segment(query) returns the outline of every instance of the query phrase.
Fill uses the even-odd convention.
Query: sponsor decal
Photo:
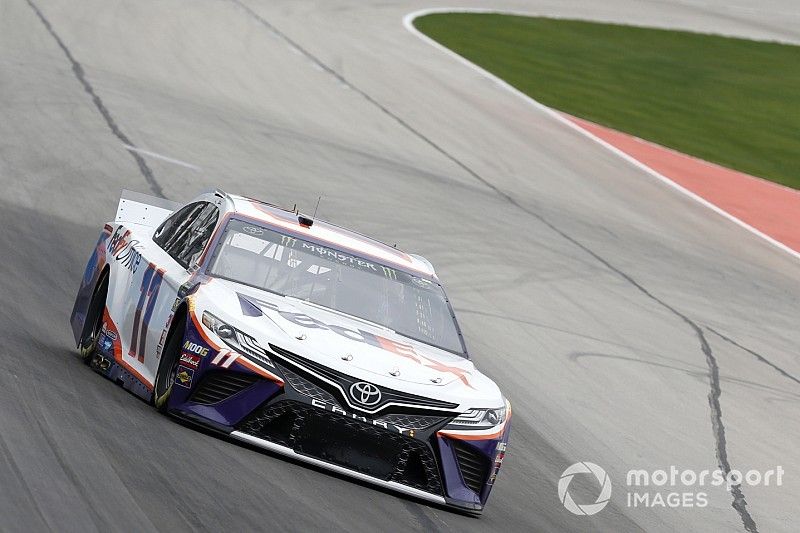
[[[120,347],[119,334],[113,322],[108,314],[108,310],[104,308],[103,315],[103,320],[98,338],[98,349],[105,355],[116,358],[119,358]]]
[[[163,351],[164,346],[166,338],[174,316],[174,314],[170,314],[168,318],[157,345],[155,356],[156,360],[159,360]]]
[[[264,231],[263,229],[255,226],[242,226],[242,231],[252,235],[263,235]]]
[[[104,321],[101,327],[101,333],[107,337],[112,341],[116,341],[118,337],[116,333],[108,328],[107,322]]]
[[[104,332],[101,339],[99,343],[100,347],[100,351],[103,353],[111,353],[113,346],[113,340]]]
[[[200,357],[204,357],[208,355],[209,349],[198,344],[186,340],[183,346],[183,349],[189,352],[199,355]]]
[[[381,267],[381,271],[385,277],[389,279],[396,280],[397,278],[397,271],[394,269],[382,265]]]
[[[391,279],[396,279],[396,271],[388,267],[381,266],[381,271],[374,263],[352,255],[346,254],[334,249],[304,241],[301,241],[301,249],[315,253],[320,256],[356,267],[362,269],[370,270],[376,272],[381,272],[387,277]],[[294,246],[296,240],[292,238],[293,243],[287,246]]]
[[[180,357],[180,363],[195,369],[198,367],[202,359],[199,355],[183,352]]]
[[[175,384],[190,389],[194,373],[194,370],[182,365],[178,365],[177,372],[175,380]]]
[[[394,352],[399,355],[419,361],[418,355],[410,344],[395,341],[369,332],[361,329],[352,329],[337,325],[324,323],[305,314],[282,310],[275,304],[249,296],[240,295],[244,301],[257,305],[262,311],[267,310],[276,312],[283,318],[297,325],[310,329],[320,329],[332,331],[350,340],[363,343]]]
[[[277,312],[281,317],[299,326],[310,329],[316,329],[329,330],[350,340],[363,343],[389,351],[429,368],[445,373],[453,374],[467,386],[472,387],[468,381],[469,371],[456,366],[447,365],[426,357],[416,352],[412,345],[392,340],[361,329],[352,329],[337,325],[324,323],[303,313],[293,312],[282,310],[275,304],[247,295],[239,294],[240,302],[245,301],[258,307],[262,312],[265,310]],[[247,314],[243,306],[243,313]]]
[[[130,234],[130,230],[124,229],[123,226],[118,226],[108,243],[107,248],[117,262],[119,262],[126,268],[135,273],[141,261],[142,257],[141,253],[134,248],[140,243],[135,239],[129,240]]]
[[[505,456],[507,446],[507,442],[498,442],[496,448],[494,459],[494,464],[493,471],[489,479],[488,484],[490,485],[494,483]]]
[[[378,274],[392,280],[398,279],[399,270],[378,264],[358,256],[346,253],[334,248],[303,240],[268,229],[235,221],[234,228],[251,237],[269,243],[259,254],[277,261],[285,261],[290,268],[297,268],[303,260],[298,259],[292,254],[293,250],[301,251],[353,268]],[[309,271],[314,274],[318,274],[330,271],[327,267],[312,265]],[[234,239],[232,246],[247,246],[242,242],[237,243]],[[320,273],[320,269],[325,271]]]

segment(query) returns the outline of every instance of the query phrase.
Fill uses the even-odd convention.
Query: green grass
[[[422,32],[548,106],[720,164],[800,189],[800,47],[701,34],[576,21],[491,14],[434,14],[419,18],[413,23]]]

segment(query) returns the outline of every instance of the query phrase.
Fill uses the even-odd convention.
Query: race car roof
[[[329,243],[337,247],[344,248],[426,276],[437,278],[432,265],[421,257],[406,253],[394,247],[350,230],[345,229],[323,220],[313,219],[313,224],[309,226],[300,222],[298,213],[267,203],[246,197],[228,194],[233,203],[235,212],[250,218],[261,221],[278,229],[282,228],[296,233],[308,235],[312,239]],[[311,219],[303,214],[304,219]]]

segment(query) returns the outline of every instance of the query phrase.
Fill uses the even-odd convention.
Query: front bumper
[[[399,484],[434,495],[443,495],[438,465],[432,448],[427,442],[374,424],[340,414],[300,401],[280,398],[256,410],[237,426],[237,433],[244,434],[291,449],[295,453],[322,461],[387,482]]]
[[[240,365],[241,357],[229,366],[212,365],[216,359],[213,345],[194,371],[190,382],[174,388],[168,404],[171,413],[228,434],[233,438],[282,455],[410,496],[479,515],[488,498],[508,439],[508,424],[502,433],[482,440],[461,440],[440,432],[456,414],[426,409],[387,409],[371,417],[343,409],[336,390],[299,367],[275,354],[270,373],[282,377],[278,382],[252,370],[252,365]],[[200,335],[193,335],[191,325],[186,337],[193,343],[205,341]]]

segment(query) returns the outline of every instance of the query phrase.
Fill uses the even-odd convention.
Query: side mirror
[[[191,294],[195,291],[200,284],[200,281],[189,281],[180,286],[177,293],[177,298],[182,299]]]

